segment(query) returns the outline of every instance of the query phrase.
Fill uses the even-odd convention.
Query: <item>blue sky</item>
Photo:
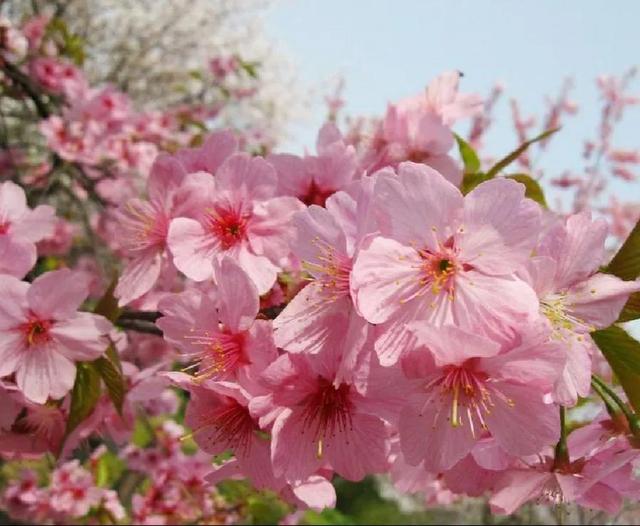
[[[631,66],[640,64],[640,38],[638,34],[640,3],[632,0],[609,3],[592,0],[535,1],[477,0],[443,1],[419,0],[281,0],[267,16],[268,29],[287,51],[297,65],[301,83],[316,87],[339,73],[346,79],[346,113],[374,115],[383,112],[387,102],[418,93],[438,73],[452,68],[464,72],[463,90],[485,94],[497,80],[504,84],[507,94],[497,112],[498,123],[488,138],[488,150],[497,155],[507,153],[515,146],[508,106],[508,97],[513,96],[520,101],[525,114],[543,112],[545,95],[555,95],[565,76],[574,77],[576,85],[573,97],[580,106],[579,114],[568,122],[555,141],[543,164],[555,173],[567,168],[579,168],[583,140],[594,133],[598,120],[599,107],[594,79],[600,73],[620,74]],[[640,148],[640,109],[629,111],[616,136],[616,145]],[[315,133],[324,115],[324,108],[319,101],[311,120],[297,131],[289,147],[298,150],[313,145]],[[636,92],[640,93],[640,82],[636,82]],[[464,122],[458,130],[467,130]]]

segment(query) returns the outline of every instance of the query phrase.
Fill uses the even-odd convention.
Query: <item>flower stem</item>
[[[566,408],[561,405],[559,410],[560,420],[560,439],[555,448],[554,462],[553,469],[556,470],[564,468],[568,466],[570,462],[569,453],[567,443],[566,414]]]

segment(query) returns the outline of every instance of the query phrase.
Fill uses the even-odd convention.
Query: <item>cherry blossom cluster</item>
[[[299,155],[277,151],[270,143],[231,129],[206,131],[221,108],[206,103],[172,107],[162,112],[137,110],[128,94],[109,85],[93,86],[52,36],[55,22],[43,15],[18,27],[0,19],[0,80],[13,108],[33,111],[37,118],[21,131],[38,135],[39,149],[4,148],[0,188],[0,456],[10,471],[0,492],[0,508],[14,519],[35,522],[132,522],[143,524],[238,522],[247,518],[245,507],[230,505],[220,488],[240,478],[260,492],[278,497],[294,522],[302,509],[320,511],[336,506],[335,477],[357,482],[372,475],[387,477],[401,494],[420,494],[428,505],[447,505],[468,497],[485,497],[495,514],[514,514],[525,503],[578,505],[615,515],[625,502],[640,499],[640,443],[635,342],[617,323],[640,318],[636,229],[615,258],[623,272],[611,271],[609,233],[624,239],[635,212],[618,202],[612,232],[598,210],[588,211],[602,174],[581,180],[573,213],[563,215],[547,208],[528,147],[536,142],[541,149],[564,117],[575,111],[566,83],[557,99],[550,100],[544,135],[528,137],[534,123],[513,103],[513,120],[522,148],[495,164],[476,155],[502,89],[496,88],[487,100],[459,91],[460,72],[440,74],[420,95],[389,105],[382,118],[356,123],[343,135],[337,124],[340,94],[329,97],[330,119],[319,131],[315,151]],[[602,78],[599,84],[606,102],[599,141],[586,156],[606,159],[621,178],[639,156],[611,146],[613,126],[625,107],[637,102],[615,78]],[[230,98],[250,98],[239,79],[255,76],[254,65],[231,53],[211,58],[208,72]],[[600,342],[612,332],[629,339],[612,351]],[[471,120],[469,142],[453,132],[454,124]],[[511,161],[532,175],[508,175]]]
[[[147,200],[125,203],[121,222],[130,259],[115,291],[122,305],[139,302],[173,266],[188,279],[181,293],[160,293],[158,325],[166,341],[183,353],[188,367],[165,375],[191,394],[185,421],[201,449],[215,456],[231,449],[235,456],[213,471],[213,481],[237,475],[314,507],[330,506],[335,498],[328,481],[334,473],[352,481],[391,470],[401,487],[418,478],[418,487],[440,479],[444,491],[477,496],[489,490],[495,511],[509,513],[526,501],[537,498],[550,502],[574,501],[615,513],[623,496],[637,496],[629,469],[637,454],[620,430],[608,441],[588,426],[569,435],[567,455],[553,455],[557,443],[567,444],[559,412],[588,396],[598,352],[588,333],[614,324],[630,294],[640,290],[640,283],[597,272],[605,259],[606,222],[583,213],[560,218],[525,196],[525,186],[502,176],[483,183],[464,196],[460,191],[461,169],[439,172],[430,163],[438,166],[452,145],[451,119],[477,111],[478,100],[457,94],[457,73],[441,76],[404,114],[393,105],[364,155],[345,143],[333,124],[322,127],[316,155],[274,154],[265,159],[239,154],[232,133],[212,134],[201,148],[158,158],[150,174]],[[539,481],[535,486],[513,483],[514,476]],[[279,312],[273,321],[266,319],[275,306]],[[587,443],[572,448],[579,436]]]

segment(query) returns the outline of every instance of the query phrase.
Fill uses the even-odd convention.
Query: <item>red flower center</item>
[[[49,342],[51,339],[50,330],[52,323],[50,320],[42,320],[35,318],[37,319],[32,319],[20,326],[21,331],[24,335],[28,346],[37,346]]]
[[[215,413],[210,421],[199,427],[195,432],[207,428],[213,428],[212,438],[211,441],[215,443],[220,442],[226,443],[235,453],[242,452],[246,453],[250,447],[253,433],[260,431],[250,414],[247,407],[243,406],[236,399],[229,397],[225,397],[226,402],[223,408]]]
[[[6,234],[8,232],[10,225],[8,222],[0,222],[0,235]]]
[[[317,390],[306,398],[303,402],[305,406],[304,413],[305,427],[315,427],[314,437],[317,442],[317,457],[322,459],[324,441],[335,438],[337,432],[342,432],[352,429],[352,414],[353,406],[350,394],[350,386],[346,384],[340,384],[337,388],[331,381],[319,376],[317,380]]]
[[[316,185],[315,181],[312,181],[307,191],[308,192],[299,198],[307,205],[309,205],[316,204],[314,205],[324,206],[327,198],[336,191],[332,189],[330,190],[322,189]]]
[[[194,345],[203,346],[203,350],[196,356],[198,371],[195,377],[202,380],[209,378],[215,378],[219,379],[227,376],[234,371],[240,366],[250,363],[247,358],[244,351],[245,341],[245,337],[243,333],[231,333],[223,331],[221,332],[209,333],[207,330],[200,334],[186,336]]]
[[[219,241],[223,249],[227,250],[246,238],[247,231],[250,215],[242,212],[240,209],[236,209],[229,207],[219,207],[209,211],[207,219],[209,230]]]

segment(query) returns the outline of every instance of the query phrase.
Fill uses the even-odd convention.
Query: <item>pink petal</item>
[[[487,426],[502,448],[509,453],[518,456],[529,455],[539,453],[543,448],[554,444],[558,441],[560,432],[558,410],[557,406],[544,404],[542,393],[534,387],[499,382],[493,384],[490,391],[493,404],[490,413],[484,416]],[[535,418],[530,417],[535,414]]]
[[[37,259],[37,251],[35,245],[30,242],[20,241],[12,236],[0,235],[0,274],[7,274],[19,278],[23,278],[35,264]]]
[[[278,193],[281,195],[300,197],[305,195],[311,183],[311,178],[307,175],[304,160],[300,157],[289,154],[272,154],[267,157],[267,161],[275,167],[278,177]]]
[[[523,337],[523,341],[515,348],[499,355],[481,360],[480,366],[490,377],[504,379],[527,385],[536,385],[543,392],[549,391],[559,376],[566,363],[564,344],[554,340],[549,340],[548,331],[544,330],[545,324],[541,324],[537,327],[532,327]]]
[[[53,235],[56,221],[55,210],[53,207],[46,205],[40,205],[34,209],[26,212],[16,223],[12,224],[10,233],[18,238],[33,242],[38,242],[49,236]]]
[[[73,316],[79,307],[89,294],[86,275],[65,269],[44,273],[34,280],[27,294],[29,305],[32,311],[43,319],[53,319],[62,320]]]
[[[275,337],[276,345],[290,352],[304,352],[315,353],[320,352],[331,338],[331,335],[337,331],[343,334],[348,319],[343,313],[352,307],[350,297],[344,297],[330,302],[315,283],[310,283],[301,290],[289,303],[274,321]]]
[[[230,256],[225,256],[214,265],[214,279],[218,285],[219,311],[219,319],[227,328],[234,332],[239,332],[249,328],[257,316],[259,309],[259,301],[258,292],[253,282],[242,268]]]
[[[443,471],[452,467],[470,452],[476,440],[468,427],[452,427],[450,419],[451,406],[438,398],[440,393],[432,393],[430,398],[423,404],[413,403],[405,408],[401,414],[398,427],[402,451],[408,463],[415,466],[424,460],[424,465],[427,470],[437,472]]]
[[[177,158],[161,153],[156,158],[152,166],[147,185],[148,192],[150,201],[164,204],[165,206],[169,204],[169,194],[177,189],[187,175],[184,166],[179,162]]]
[[[295,238],[292,248],[296,255],[301,261],[322,267],[326,266],[326,257],[327,250],[331,250],[346,258],[346,239],[342,229],[332,214],[326,209],[316,205],[313,205],[294,215],[292,219],[296,231]],[[318,274],[311,266],[310,273],[318,278]]]
[[[566,288],[590,276],[604,262],[604,245],[607,234],[607,225],[604,219],[592,221],[589,212],[571,215],[567,220],[565,225],[559,224],[551,228],[538,247],[538,254],[542,256],[549,256],[557,261],[556,284],[558,289]]]
[[[277,181],[277,176],[274,167],[260,157],[252,157],[244,153],[239,153],[227,158],[217,171],[216,180],[220,190],[227,190],[255,200],[264,200],[275,196]]]
[[[540,496],[547,482],[553,477],[553,473],[542,473],[531,470],[509,471],[501,481],[501,488],[496,491],[490,500],[491,509],[493,513],[504,515],[509,515],[513,513],[526,502],[533,500]]]
[[[478,357],[489,357],[497,355],[500,351],[500,345],[477,334],[472,334],[454,326],[444,326],[437,329],[416,321],[411,327],[419,344],[427,347],[435,359],[437,365],[441,366],[448,365],[460,365],[468,359]]]
[[[313,475],[303,481],[292,485],[293,494],[308,507],[317,511],[321,511],[325,508],[334,508],[336,503],[336,494],[334,486],[325,478],[317,475]]]
[[[367,415],[357,414],[351,416],[350,424],[336,430],[331,436],[325,436],[326,442],[324,446],[326,458],[336,472],[345,479],[355,481],[360,480],[369,474],[384,472],[387,468],[388,445],[386,435],[385,425],[380,418]]]
[[[640,290],[640,280],[634,281],[624,281],[614,276],[607,274],[597,273],[585,281],[578,284],[570,289],[567,295],[566,302],[570,307],[571,314],[598,329],[606,328],[616,321],[630,294]]]
[[[14,328],[26,321],[29,307],[27,300],[27,293],[29,289],[29,284],[9,275],[0,275],[0,330],[4,330]]]
[[[263,255],[275,262],[288,255],[290,251],[290,243],[293,237],[293,229],[291,223],[292,216],[304,208],[303,204],[295,198],[286,196],[274,198],[255,204],[252,217],[247,234],[250,247],[253,252],[259,255]]]
[[[463,177],[463,171],[455,160],[449,155],[444,154],[442,155],[433,155],[428,157],[425,162],[427,164],[438,172],[443,175],[445,179],[457,187],[461,184]]]
[[[33,402],[42,404],[46,402],[48,397],[57,399],[62,397],[72,389],[75,380],[76,368],[74,364],[61,354],[52,349],[46,348],[39,348],[25,354],[23,362],[16,372],[16,383],[18,387],[27,398]]]
[[[174,257],[174,265],[189,278],[195,281],[204,281],[213,277],[213,259],[219,251],[215,238],[207,234],[199,222],[188,218],[178,218],[171,221],[168,236],[168,245]]]
[[[19,220],[27,210],[27,206],[26,197],[23,189],[19,186],[11,181],[6,181],[0,185],[0,222],[8,221],[12,223]]]
[[[508,274],[514,271],[528,259],[537,241],[541,215],[540,208],[536,203],[524,197],[525,185],[503,178],[496,178],[479,185],[466,196],[464,202],[464,233],[458,234],[459,244],[465,262],[489,274]]]
[[[474,271],[469,271],[456,278],[455,299],[450,304],[455,324],[467,330],[480,330],[489,337],[499,339],[503,335],[512,333],[511,327],[538,318],[539,302],[538,297],[528,284],[520,280],[487,276]]]
[[[228,130],[221,130],[223,131],[214,132],[209,135],[201,147],[179,151],[176,156],[184,165],[189,172],[204,171],[214,175],[225,159],[234,154],[238,147],[238,142],[234,134]]]
[[[366,247],[361,250],[354,264],[351,276],[351,287],[355,302],[361,314],[371,323],[382,323],[401,311],[405,309],[405,302],[415,297],[422,287],[420,282],[421,272],[421,259],[415,249],[405,246],[394,240],[381,237],[377,237]],[[421,298],[428,297],[423,301],[428,302],[429,292]],[[422,300],[413,300],[412,302],[419,302]]]
[[[573,406],[578,402],[578,397],[585,397],[589,394],[591,387],[592,361],[588,345],[577,341],[569,341],[564,344],[565,347],[564,354],[566,362],[562,370],[562,374],[557,380],[554,387],[554,400],[558,403],[567,406]]]
[[[162,265],[162,256],[161,252],[154,250],[148,250],[139,255],[127,263],[119,279],[114,294],[119,300],[118,305],[122,307],[141,297],[152,289],[160,276]]]
[[[267,293],[272,287],[277,279],[277,275],[280,269],[265,257],[256,255],[252,253],[242,245],[238,253],[238,261],[243,270],[247,273],[255,285],[260,295]]]
[[[272,457],[275,476],[283,475],[288,481],[296,481],[303,480],[317,471],[324,461],[317,458],[318,445],[315,430],[306,425],[306,419],[298,413],[294,413],[289,409],[285,409],[277,418],[272,429]]]
[[[20,367],[28,351],[26,347],[23,334],[17,331],[0,331],[0,377],[4,377],[13,373]]]
[[[379,176],[375,184],[375,207],[379,209],[383,219],[382,234],[405,244],[417,243],[435,249],[434,229],[437,234],[445,238],[452,233],[450,223],[461,212],[463,201],[461,193],[439,173],[432,169],[423,165],[407,162],[400,164],[397,177]]]
[[[110,322],[101,316],[85,312],[78,312],[74,317],[55,323],[49,332],[59,347],[59,352],[71,360],[78,361],[90,361],[96,359],[104,353],[109,343],[107,336],[113,327]]]

